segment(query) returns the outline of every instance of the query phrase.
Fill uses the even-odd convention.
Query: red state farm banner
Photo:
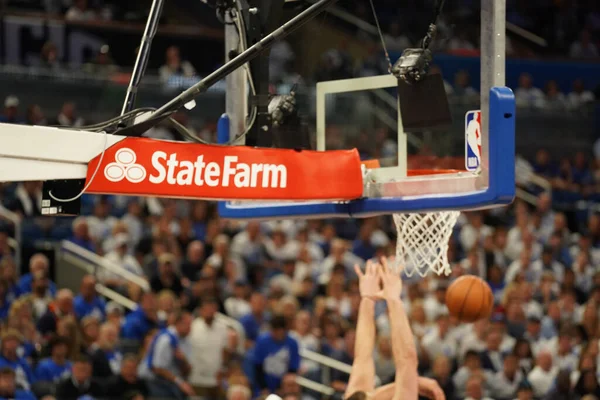
[[[357,150],[331,151],[324,152],[209,145],[164,141],[142,138],[126,138],[106,150],[100,166],[88,189],[87,193],[193,198],[197,199],[268,200],[349,200],[361,197],[363,192],[363,183],[359,156]],[[100,161],[100,154],[88,163],[86,183],[89,183]]]

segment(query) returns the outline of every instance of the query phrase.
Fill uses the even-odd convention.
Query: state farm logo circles
[[[128,148],[122,148],[117,151],[115,155],[115,162],[110,163],[105,167],[104,172],[106,179],[112,182],[119,182],[125,179],[132,183],[138,183],[143,181],[146,177],[146,169],[141,165],[136,163],[136,153],[132,150]]]

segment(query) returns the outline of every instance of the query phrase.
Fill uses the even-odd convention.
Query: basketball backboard
[[[326,217],[330,216],[349,217],[368,217],[374,215],[451,209],[466,210],[496,207],[510,203],[515,196],[515,102],[513,92],[505,86],[505,27],[506,1],[482,2],[481,21],[481,109],[465,115],[465,164],[462,170],[412,170],[408,168],[407,136],[402,125],[402,116],[398,105],[397,127],[398,137],[397,162],[392,166],[370,169],[365,172],[363,197],[354,200],[339,202],[255,202],[232,201],[219,203],[219,212],[223,218],[248,219]],[[326,151],[327,135],[327,96],[339,93],[347,93],[397,87],[397,79],[391,75],[380,76],[318,83],[316,93],[316,136],[317,150]],[[221,124],[220,137],[226,140],[230,137],[227,124]],[[328,185],[317,179],[314,185]]]

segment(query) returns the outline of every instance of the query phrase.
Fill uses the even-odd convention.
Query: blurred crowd
[[[508,0],[507,5],[507,21],[547,40],[549,48],[543,51],[556,55],[568,55],[573,58],[584,59],[598,59],[600,55],[598,49],[600,38],[600,6],[596,0],[538,0],[525,2],[514,0]],[[41,11],[54,15],[63,15],[66,20],[73,21],[130,20],[143,18],[148,12],[146,2],[124,2],[109,0],[8,0],[7,5],[10,9],[21,9]],[[377,16],[381,19],[390,51],[401,51],[407,47],[416,45],[422,38],[424,29],[431,21],[436,0],[419,1],[407,0],[399,2],[392,0],[383,0],[376,3]],[[480,2],[470,0],[447,0],[444,5],[443,18],[439,22],[441,41],[440,47],[452,51],[469,51],[478,49],[478,32]],[[373,23],[372,9],[364,1],[340,5],[362,20]],[[525,53],[539,53],[539,49],[528,49]],[[508,52],[524,53],[521,49],[515,48]]]
[[[0,218],[0,399],[133,399],[198,397],[208,399],[244,400],[275,392],[287,400],[317,400],[322,396],[297,384],[300,376],[334,389],[339,399],[347,384],[348,374],[326,367],[305,355],[310,351],[346,364],[353,362],[359,294],[353,266],[375,257],[395,255],[396,229],[391,218],[251,222],[243,223],[221,220],[213,202],[108,196],[83,196],[81,217],[71,219],[41,218],[41,182],[0,184],[0,205],[22,218],[20,242],[15,242],[15,226]],[[449,253],[453,274],[447,278],[407,279],[404,300],[419,350],[420,374],[438,380],[448,399],[541,400],[600,400],[600,215],[589,208],[575,210],[578,201],[600,201],[600,139],[594,153],[554,159],[542,149],[531,162],[532,170],[549,181],[552,189],[537,194],[536,206],[518,200],[507,208],[462,214],[451,238]],[[509,21],[547,38],[554,53],[582,59],[597,59],[600,27],[599,2],[578,0],[509,1]],[[473,324],[461,324],[448,314],[444,302],[447,286],[465,273],[479,275],[488,282],[496,298],[493,316]],[[35,247],[38,239],[56,243],[66,239],[84,251],[101,256],[114,269],[98,268],[96,274],[82,277],[79,288],[58,288],[53,280],[54,261]],[[523,74],[515,91],[518,106],[540,110],[579,110],[598,97],[577,79],[569,93],[561,93],[556,82],[536,82],[531,75]],[[406,1],[399,7],[414,11],[409,20],[392,0],[378,4],[389,49],[397,52],[417,43],[430,17],[433,1]],[[9,1],[9,5],[64,15],[70,21],[123,19],[126,2],[91,0]],[[469,24],[477,14],[480,1],[448,0],[440,45],[448,51],[477,51],[477,23]],[[36,104],[24,106],[15,94],[5,97],[0,122],[82,127],[90,117],[80,115],[75,104],[67,101],[56,115],[48,115]],[[343,46],[323,53],[314,81],[381,74],[388,68],[376,50],[363,60],[354,60]],[[373,357],[381,385],[395,378],[386,306],[377,304],[377,345]],[[296,53],[288,42],[275,45],[270,62],[273,83],[295,84],[300,81],[293,68]],[[196,76],[195,69],[175,45],[166,50],[164,64],[158,72],[162,82]],[[453,99],[476,104],[478,96],[466,71],[460,71],[445,89]],[[104,45],[83,69],[93,75],[112,74],[121,70],[111,59],[110,48]],[[357,146],[366,158],[398,147],[384,133]],[[47,41],[41,49],[40,66],[56,72],[64,68],[54,44]],[[97,293],[100,286],[135,302],[132,310]],[[370,8],[356,1],[352,13],[370,21]],[[164,139],[180,139],[175,133],[160,127],[149,136]],[[214,141],[212,127],[199,135]],[[29,250],[21,261],[18,248]],[[517,44],[508,51],[521,55]],[[185,126],[185,115],[175,116]]]
[[[244,223],[221,220],[210,202],[85,196],[82,216],[72,220],[40,218],[41,184],[34,182],[2,186],[2,205],[23,217],[23,241],[31,244],[36,239],[67,240],[142,279],[134,282],[111,270],[99,269],[95,276],[85,275],[77,292],[55,286],[49,274],[50,262],[43,254],[36,254],[17,266],[9,243],[11,227],[8,223],[0,234],[0,315],[2,322],[0,353],[0,395],[66,399],[87,395],[96,398],[183,398],[191,394],[208,399],[247,399],[267,393],[278,393],[285,399],[319,399],[320,395],[297,385],[297,375],[324,384],[342,394],[349,376],[301,356],[308,350],[347,364],[352,364],[359,296],[353,266],[371,258],[394,254],[396,231],[391,218],[250,222]],[[552,194],[542,192],[535,207],[518,200],[508,208],[462,214],[450,242],[449,257],[454,272],[448,279],[435,276],[406,282],[405,302],[418,346],[420,374],[437,379],[449,399],[599,399],[600,215],[589,211],[583,219],[553,209]],[[495,310],[490,319],[462,325],[449,315],[443,301],[449,282],[466,273],[486,278],[495,296]],[[377,341],[374,360],[380,383],[392,382],[395,373],[385,306],[377,304]],[[132,300],[138,305],[132,311],[99,295],[95,289],[98,283]],[[537,172],[558,178],[539,156],[535,165]],[[579,154],[572,167],[585,176]],[[584,188],[577,180],[569,183]]]
[[[567,208],[581,201],[588,201],[592,203],[597,203],[600,199],[600,148],[600,140],[597,140],[593,149],[594,157],[588,158],[584,152],[578,152],[572,157],[562,157],[558,159],[551,157],[548,151],[544,149],[539,150],[531,164],[534,172],[548,180],[552,188],[555,202]]]
[[[539,0],[529,1],[507,0],[507,21],[546,40],[549,48],[543,49],[528,46],[524,47],[519,44],[520,38],[517,34],[509,36],[515,39],[513,47],[509,42],[507,51],[509,55],[530,56],[543,53],[582,59],[596,59],[600,56],[598,49],[600,38],[600,4],[594,0]],[[423,38],[424,30],[432,20],[434,7],[438,0],[417,1],[409,0],[399,2],[392,0],[383,0],[376,3],[377,14],[382,24],[391,51],[401,51],[407,47],[418,45]],[[442,16],[438,24],[439,49],[462,53],[474,51],[479,48],[479,22],[481,5],[479,1],[465,0],[446,0]],[[372,10],[367,2],[355,2],[341,5],[348,8],[355,15],[364,21],[373,22]]]
[[[113,0],[6,0],[3,5],[12,11],[25,11],[42,12],[54,17],[64,17],[66,20],[76,22],[89,22],[110,21],[114,20],[123,21],[142,21],[147,14],[146,4],[135,1],[126,2]]]

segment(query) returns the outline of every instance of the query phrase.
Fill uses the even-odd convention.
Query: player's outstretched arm
[[[403,267],[400,267],[395,270],[388,264],[386,259],[382,259],[382,263],[379,273],[383,289],[383,295],[387,303],[388,308],[390,325],[392,348],[396,370],[395,381],[395,387],[393,400],[417,400],[419,395],[418,356],[412,331],[400,297],[402,292],[402,281],[400,275]]]
[[[345,395],[346,398],[358,391],[362,391],[369,392],[373,390],[375,385],[375,369],[373,356],[375,341],[375,305],[377,298],[377,294],[380,290],[380,285],[378,269],[378,264],[368,261],[365,267],[365,272],[363,273],[358,265],[355,265],[355,271],[359,280],[359,288],[361,296],[361,301],[359,306],[354,353],[354,358],[352,366],[352,372],[350,376]]]

